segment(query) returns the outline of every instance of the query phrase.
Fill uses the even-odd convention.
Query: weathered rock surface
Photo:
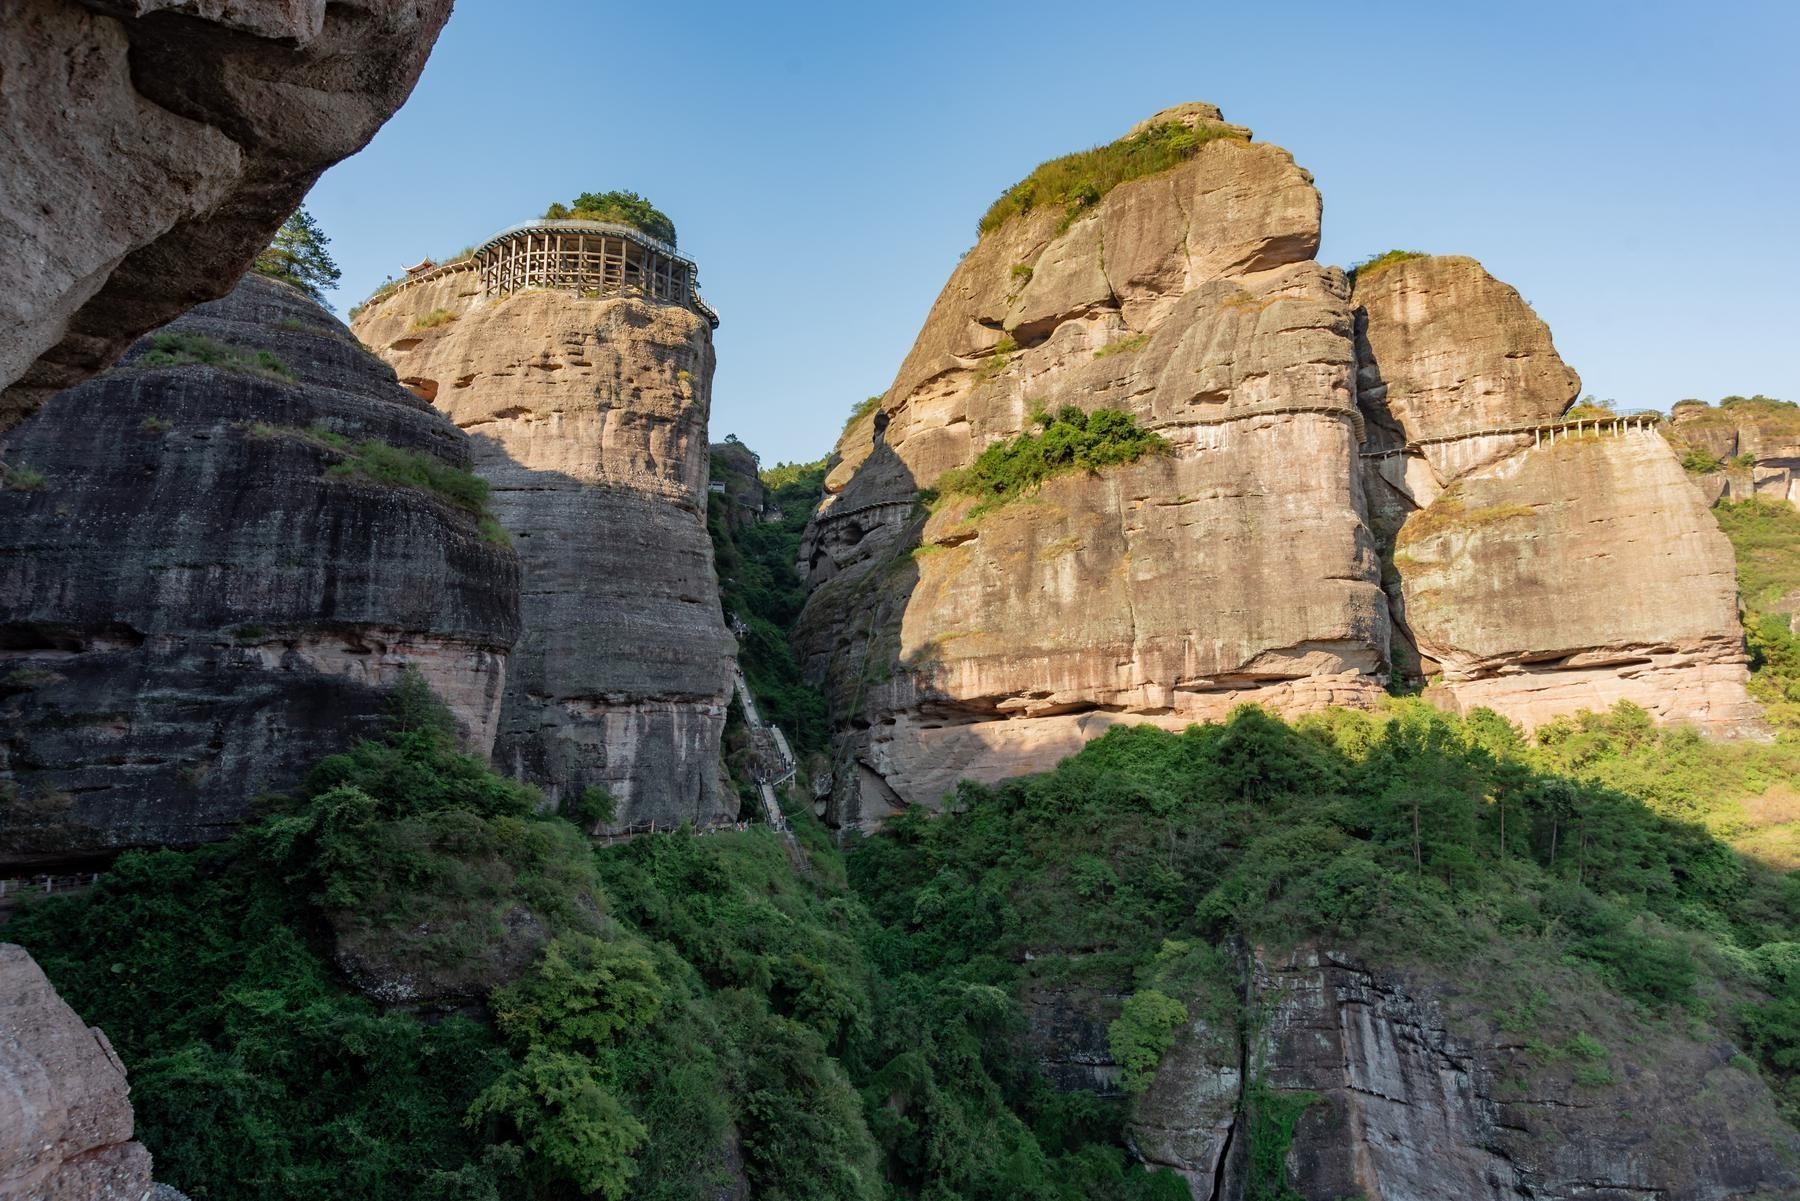
[[[1605,1062],[1585,1065],[1596,1074],[1581,1083],[1571,1056],[1553,1057],[1493,1025],[1491,1010],[1450,980],[1422,972],[1378,970],[1342,953],[1306,947],[1288,956],[1250,955],[1243,1001],[1251,1027],[1195,1016],[1163,1058],[1150,1088],[1132,1102],[1130,1140],[1147,1163],[1179,1171],[1196,1201],[1233,1201],[1244,1196],[1249,1135],[1256,1105],[1308,1093],[1284,1161],[1287,1185],[1307,1201],[1359,1196],[1399,1201],[1536,1198],[1558,1201],[1654,1197],[1671,1199],[1784,1198],[1800,1193],[1800,1135],[1784,1122],[1765,1083],[1734,1064],[1735,1048],[1716,1036],[1657,1032],[1617,1001],[1594,997],[1557,1021],[1593,1027]],[[1078,990],[1027,1007],[1033,1045],[1059,1088],[1091,1088],[1117,1077],[1103,1036],[1117,1000]]]
[[[1755,497],[1786,501],[1800,507],[1800,408],[1786,402],[1757,397],[1728,399],[1715,407],[1696,400],[1683,400],[1672,407],[1671,420],[1664,433],[1679,455],[1695,451],[1718,462],[1719,467],[1694,478],[1708,498],[1739,501]]]
[[[479,295],[473,272],[451,272],[370,305],[354,324],[360,336],[393,364],[405,382],[473,436],[476,470],[494,486],[494,512],[514,537],[524,563],[523,634],[513,656],[495,755],[496,766],[541,786],[554,798],[598,784],[619,800],[613,829],[690,820],[702,825],[735,817],[738,803],[722,776],[719,753],[736,647],[722,619],[705,517],[709,453],[706,436],[714,358],[708,321],[684,307],[623,298],[585,299],[571,293],[536,290],[486,301]],[[455,318],[423,328],[418,319],[438,309]]]
[[[1429,695],[1460,711],[1486,705],[1529,727],[1558,715],[1632,700],[1665,721],[1690,721],[1720,732],[1746,731],[1755,721],[1737,612],[1733,552],[1665,441],[1648,427],[1602,417],[1582,429],[1559,428],[1580,384],[1556,353],[1547,330],[1514,291],[1467,258],[1424,256],[1391,263],[1356,279],[1360,401],[1372,435],[1363,461],[1375,529],[1392,552],[1385,578],[1393,605],[1401,666],[1434,682]]]
[[[133,1138],[133,1115],[125,1069],[101,1030],[88,1027],[60,997],[23,947],[0,943],[0,1201],[142,1201],[152,1191],[150,1153]]]
[[[1116,720],[1184,726],[1253,699],[1290,712],[1373,697],[1387,662],[1386,607],[1354,457],[1361,437],[1349,288],[1341,272],[1315,264],[1321,202],[1308,174],[1277,146],[1225,138],[1173,170],[1116,187],[1063,231],[1061,211],[1031,210],[982,238],[954,272],[879,409],[845,432],[802,557],[815,587],[797,637],[810,669],[853,729],[843,744],[834,819],[869,825],[898,804],[936,803],[955,777],[986,779],[1047,767]],[[1025,426],[1034,407],[1124,408],[1171,441],[1172,453],[1094,475],[1062,476],[1033,497],[967,521],[967,504],[946,505],[927,520],[912,511],[917,491]],[[1217,110],[1186,105],[1161,119],[1214,122]]]
[[[136,337],[230,288],[325,168],[361,148],[409,94],[451,6],[451,0],[236,0],[228,4],[178,0],[0,0],[0,219],[0,244],[9,247],[8,286],[0,299],[0,432],[55,394],[109,365]]]
[[[144,366],[145,341],[116,369],[52,400],[4,439],[6,458],[42,474],[41,488],[0,490],[0,850],[0,862],[61,859],[139,845],[199,843],[227,835],[258,793],[289,787],[304,766],[379,726],[387,689],[411,666],[451,705],[470,747],[485,753],[496,733],[508,649],[517,635],[519,568],[514,552],[483,537],[474,516],[426,491],[330,473],[346,456],[312,430],[358,442],[368,438],[466,467],[469,439],[407,391],[324,310],[293,288],[251,275],[226,299],[203,306],[168,329],[273,354],[296,378],[209,366]]]

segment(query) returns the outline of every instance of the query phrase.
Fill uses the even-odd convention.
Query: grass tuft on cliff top
[[[970,513],[971,517],[1018,497],[1056,475],[1132,462],[1146,454],[1167,452],[1168,443],[1159,435],[1141,428],[1133,415],[1122,410],[1103,408],[1089,412],[1067,405],[1053,414],[1040,409],[1032,418],[1033,427],[1009,440],[989,446],[967,467],[940,475],[936,485],[938,493],[976,496],[981,501]]]
[[[1429,257],[1425,252],[1401,249],[1391,249],[1350,266],[1346,273],[1353,281],[1359,278],[1365,278],[1397,263]]]
[[[1244,133],[1223,125],[1188,126],[1177,123],[1161,123],[1127,138],[1046,161],[1002,194],[979,220],[978,231],[984,235],[997,229],[1013,218],[1042,205],[1061,206],[1065,212],[1064,228],[1117,185],[1167,170],[1193,158],[1206,146],[1220,140],[1248,141]]]

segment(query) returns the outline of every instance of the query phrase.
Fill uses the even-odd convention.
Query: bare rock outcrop
[[[796,638],[809,666],[850,728],[841,745],[834,819],[869,825],[900,804],[935,804],[957,777],[988,779],[1046,767],[1116,721],[1150,721],[1178,728],[1252,699],[1290,712],[1373,697],[1387,662],[1386,611],[1355,458],[1362,431],[1355,400],[1353,324],[1345,276],[1315,263],[1321,202],[1310,177],[1286,152],[1235,132],[1167,171],[1120,185],[1069,220],[1061,208],[1034,208],[985,235],[956,268],[881,405],[845,431],[802,557],[815,588]],[[1058,477],[1031,498],[970,519],[966,502],[915,513],[919,491],[1025,427],[1037,406],[1125,409],[1169,441],[1172,452],[1100,473]],[[1211,106],[1183,106],[1151,120],[1220,124]]]
[[[1304,946],[1289,954],[1245,953],[1233,1005],[1195,1004],[1147,1090],[1130,1102],[1129,1142],[1150,1166],[1169,1167],[1185,1178],[1194,1201],[1236,1201],[1245,1195],[1253,1130],[1267,1131],[1265,1109],[1280,1107],[1296,1120],[1279,1167],[1287,1189],[1307,1201],[1363,1196],[1399,1201],[1633,1198],[1708,1201],[1729,1197],[1774,1201],[1800,1192],[1800,1135],[1784,1121],[1768,1087],[1715,1032],[1666,1030],[1619,1000],[1567,982],[1584,999],[1540,1023],[1532,1039],[1497,1027],[1490,1003],[1441,973],[1376,967],[1344,952]],[[1118,1075],[1104,1036],[1120,1000],[1088,990],[1065,990],[1027,1004],[1028,1042],[1056,1087],[1110,1090]],[[1552,1048],[1579,1046],[1588,1058]]]
[[[1785,501],[1800,507],[1800,407],[1790,402],[1758,396],[1726,398],[1715,406],[1694,399],[1674,404],[1665,436],[1695,472],[1695,481],[1709,498],[1740,501],[1755,497]]]
[[[1391,551],[1386,578],[1393,605],[1400,667],[1433,683],[1429,695],[1460,712],[1484,705],[1530,727],[1557,715],[1632,700],[1665,721],[1689,721],[1723,733],[1749,729],[1757,717],[1748,697],[1732,550],[1670,449],[1648,421],[1571,408],[1580,380],[1560,361],[1546,328],[1513,290],[1468,258],[1415,256],[1359,273],[1356,284],[1360,401],[1372,435],[1362,459],[1375,527]]]
[[[310,762],[379,727],[388,690],[410,666],[450,705],[471,748],[485,753],[497,730],[507,653],[518,632],[519,558],[481,530],[476,516],[432,490],[381,481],[356,467],[364,447],[449,469],[468,466],[468,438],[406,390],[318,304],[289,286],[251,275],[228,298],[202,306],[165,330],[185,347],[241,355],[236,365],[158,365],[148,338],[109,372],[53,399],[4,439],[6,457],[42,477],[36,488],[0,490],[0,862],[64,860],[135,845],[191,845],[227,835],[259,792],[288,787]]]
[[[723,623],[705,518],[709,455],[707,428],[714,357],[708,320],[685,307],[622,297],[594,299],[563,291],[535,290],[484,299],[472,271],[452,271],[372,303],[354,322],[358,334],[394,365],[401,379],[473,437],[475,469],[492,484],[494,511],[515,540],[523,560],[522,637],[512,657],[494,764],[558,797],[601,785],[619,801],[612,829],[689,820],[701,825],[734,818],[739,804],[723,777],[719,751],[736,645]]]
[[[88,1027],[57,993],[23,946],[0,943],[0,1201],[141,1201],[152,1192],[150,1153],[133,1138],[133,1115],[125,1069],[101,1029]]]
[[[0,242],[13,250],[7,290],[0,298],[0,432],[16,423],[54,393],[80,382],[111,363],[136,337],[230,288],[325,168],[360,149],[408,96],[451,7],[451,0],[241,0],[228,4],[174,0],[0,0],[0,189]]]

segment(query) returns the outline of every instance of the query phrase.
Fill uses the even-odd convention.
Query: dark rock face
[[[1723,1040],[1658,1030],[1598,997],[1585,1017],[1604,1032],[1604,1070],[1584,1082],[1572,1056],[1546,1063],[1527,1038],[1495,1027],[1489,1006],[1463,995],[1453,981],[1376,968],[1332,951],[1304,949],[1286,957],[1247,955],[1242,987],[1249,1028],[1196,1015],[1164,1057],[1150,1088],[1133,1102],[1129,1137],[1144,1161],[1180,1172],[1196,1201],[1236,1201],[1244,1195],[1259,1106],[1304,1102],[1283,1160],[1287,1185],[1307,1201],[1359,1196],[1395,1201],[1482,1201],[1785,1198],[1800,1195],[1800,1134],[1781,1120],[1769,1090],[1754,1074],[1734,1066],[1734,1048]],[[1116,1076],[1104,1035],[1118,1000],[1079,990],[1027,998],[1028,1039],[1052,1082],[1063,1088],[1104,1088]]]
[[[251,0],[224,4],[177,0],[0,0],[0,244],[13,249],[8,286],[0,298],[0,432],[55,394],[112,363],[133,339],[198,303],[224,295],[325,168],[360,149],[407,97],[450,10],[451,0]]]
[[[370,438],[467,468],[467,438],[410,394],[329,315],[295,289],[249,276],[228,299],[203,306],[168,329],[273,354],[296,378],[209,366],[143,366],[148,341],[108,374],[56,397],[3,441],[5,458],[43,476],[35,490],[0,490],[0,864],[65,859],[137,845],[195,844],[227,835],[258,792],[290,786],[300,768],[377,726],[387,690],[407,666],[418,670],[455,712],[469,746],[485,753],[493,743],[508,650],[518,633],[519,566],[513,551],[483,538],[474,516],[423,490],[328,473],[346,456],[317,430],[356,442]]]

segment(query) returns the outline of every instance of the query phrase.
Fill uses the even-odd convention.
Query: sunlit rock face
[[[4,438],[7,460],[42,477],[37,487],[0,489],[0,862],[67,860],[139,845],[191,845],[226,836],[262,792],[291,788],[311,762],[381,728],[390,689],[408,668],[418,671],[452,710],[468,747],[486,754],[497,732],[508,651],[518,632],[519,558],[483,534],[474,515],[430,492],[345,473],[345,446],[372,440],[466,468],[469,439],[411,394],[330,315],[296,289],[252,275],[227,298],[198,308],[164,331],[266,359],[281,371],[153,364],[147,339],[116,368],[52,400]]]
[[[225,295],[327,167],[360,149],[408,96],[451,9],[451,0],[234,0],[226,4],[186,0],[3,0],[0,20],[0,244],[8,248],[8,282],[0,299],[0,432],[15,424],[54,393],[79,383],[114,361],[134,339],[196,304]]]
[[[1527,724],[1628,698],[1662,718],[1733,732],[1752,728],[1728,547],[1654,431],[1617,424],[1549,452],[1540,430],[1564,420],[1580,384],[1523,298],[1466,257],[1397,256],[1350,278],[1316,262],[1321,201],[1309,175],[1278,147],[1226,136],[1167,171],[1116,186],[1089,208],[1035,207],[983,235],[952,274],[889,391],[841,436],[800,563],[814,588],[795,639],[839,717],[837,786],[828,811],[842,825],[870,826],[901,805],[936,804],[959,777],[987,780],[1045,768],[1118,721],[1181,727],[1252,700],[1286,714],[1375,700],[1392,678],[1431,677],[1431,697],[1455,709],[1487,704]],[[972,517],[967,499],[929,496],[940,477],[1025,428],[1036,408],[1122,408],[1169,441],[1169,454],[1053,479],[1031,495]],[[1187,104],[1150,120],[1223,126],[1216,108]]]
[[[709,452],[707,426],[714,359],[709,321],[685,307],[627,298],[590,299],[568,292],[537,290],[486,299],[472,271],[452,271],[372,304],[354,323],[359,336],[393,365],[402,379],[472,437],[476,470],[493,485],[493,505],[523,559],[522,638],[514,653],[495,751],[495,765],[561,798],[590,785],[605,787],[619,802],[612,829],[691,821],[703,825],[734,818],[739,804],[723,778],[719,754],[736,645],[724,625],[705,520]]]
[[[1387,614],[1356,461],[1362,428],[1355,400],[1354,325],[1345,276],[1315,262],[1321,201],[1309,175],[1278,147],[1227,138],[1170,171],[1119,186],[1064,227],[1064,211],[1032,210],[983,237],[954,272],[881,406],[845,432],[803,554],[814,588],[797,640],[846,722],[834,816],[844,824],[870,824],[899,804],[935,804],[958,777],[992,779],[1048,766],[1118,720],[1182,727],[1252,699],[1288,713],[1378,696],[1387,660]],[[919,490],[1025,427],[1034,407],[1123,408],[1171,442],[1171,452],[1098,473],[1057,477],[1034,495],[969,520],[966,501],[943,504],[928,519],[911,509]],[[1210,106],[1185,106],[1169,119],[1218,123]]]
[[[1467,258],[1417,257],[1361,274],[1356,281],[1361,399],[1372,434],[1372,452],[1363,459],[1375,524],[1393,546],[1388,579],[1401,640],[1437,701],[1460,711],[1486,705],[1529,727],[1561,714],[1631,701],[1666,721],[1692,722],[1724,734],[1751,731],[1757,715],[1744,690],[1747,669],[1737,614],[1734,553],[1663,437],[1647,424],[1571,409],[1580,381],[1555,353],[1549,331],[1514,291]]]

